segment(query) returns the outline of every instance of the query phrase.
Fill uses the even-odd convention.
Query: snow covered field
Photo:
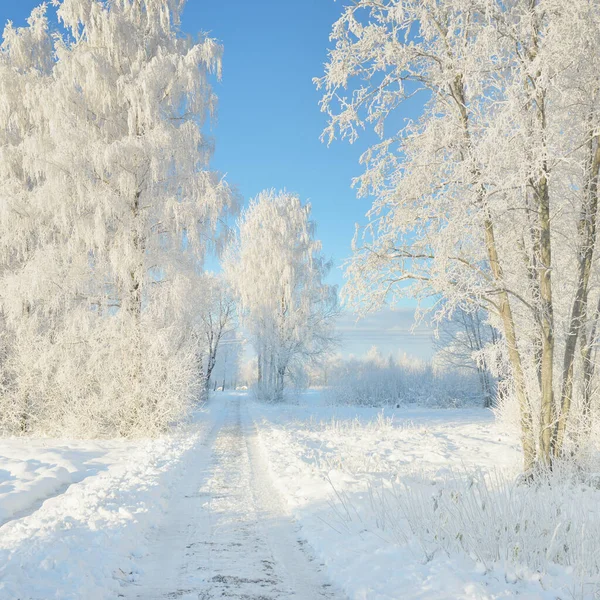
[[[582,487],[543,496],[544,489],[521,492],[514,488],[505,504],[497,500],[520,472],[519,441],[502,431],[489,411],[474,409],[374,409],[326,405],[321,394],[310,392],[300,397],[298,403],[275,406],[255,403],[247,393],[216,394],[188,427],[156,441],[71,441],[7,439],[0,442],[0,599],[39,600],[60,599],[210,599],[224,596],[237,599],[358,600],[426,599],[437,600],[488,600],[513,597],[528,599],[576,599],[597,597],[597,578],[590,577],[598,559],[600,492]],[[469,503],[471,489],[488,492],[489,513]],[[507,521],[530,532],[516,543],[514,530],[498,540],[498,530]],[[511,555],[492,556],[500,548],[511,548]]]
[[[598,561],[600,518],[600,493],[586,486],[565,483],[556,490],[516,485],[522,462],[518,439],[507,434],[495,423],[491,411],[466,409],[450,410],[410,408],[386,409],[326,406],[318,394],[307,395],[298,406],[269,407],[253,403],[251,411],[258,424],[276,485],[302,526],[301,534],[327,566],[329,576],[353,600],[429,599],[444,600],[487,600],[510,597],[536,599],[599,598]]]

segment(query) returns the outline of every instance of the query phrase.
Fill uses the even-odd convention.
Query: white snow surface
[[[465,552],[431,552],[414,537],[400,537],[393,525],[402,520],[391,503],[382,510],[378,490],[387,490],[396,482],[416,482],[430,494],[439,480],[456,473],[501,469],[509,478],[518,475],[521,459],[518,440],[502,431],[489,411],[473,409],[443,410],[413,408],[379,409],[327,406],[319,393],[306,393],[297,404],[270,406],[253,402],[249,393],[216,394],[189,426],[157,440],[85,441],[13,438],[0,441],[0,600],[105,599],[151,600],[173,598],[208,600],[224,597],[251,600],[394,600],[405,599],[466,600],[592,598],[599,588],[577,589],[570,569],[557,565],[544,572],[515,567],[511,562],[486,564]],[[588,507],[597,506],[592,490]]]
[[[90,442],[59,440],[6,439],[0,445],[1,499],[5,517],[0,527],[0,600],[102,600],[120,597],[144,599],[190,598],[206,600],[218,597],[261,600],[341,600],[308,550],[298,541],[297,526],[271,484],[267,464],[242,395],[220,396],[196,414],[195,422],[183,430],[159,440]]]
[[[268,456],[275,486],[286,499],[293,514],[301,526],[301,535],[326,567],[328,576],[351,600],[387,600],[410,599],[445,600],[493,600],[515,596],[524,600],[589,599],[600,597],[600,587],[579,584],[571,577],[572,569],[554,564],[545,574],[507,560],[485,565],[477,557],[462,553],[428,552],[415,535],[406,539],[396,535],[404,519],[392,502],[381,503],[382,490],[389,490],[394,484],[411,481],[425,489],[424,499],[428,501],[439,491],[436,484],[446,478],[459,479],[470,473],[498,473],[509,482],[518,476],[522,462],[518,439],[503,431],[490,411],[482,409],[366,408],[327,405],[319,392],[301,396],[298,405],[268,406],[254,402],[249,406]],[[596,498],[588,506],[595,507],[594,523],[600,518]]]
[[[185,479],[162,526],[148,536],[150,551],[134,565],[135,579],[123,592],[128,599],[150,600],[173,598],[204,600],[227,598],[242,600],[343,600],[321,572],[321,566],[299,541],[295,523],[272,487],[266,463],[242,395],[232,394],[213,399],[216,416],[210,433],[199,450],[192,452]]]
[[[120,579],[128,577],[136,557],[145,553],[144,533],[160,522],[177,488],[183,457],[197,444],[205,426],[200,420],[192,429],[161,439],[137,441],[97,441],[49,440],[18,438],[0,440],[0,600],[97,599],[114,598],[122,591]]]

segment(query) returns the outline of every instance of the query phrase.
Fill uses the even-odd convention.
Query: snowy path
[[[152,552],[138,563],[141,574],[137,583],[122,592],[127,597],[147,600],[175,598],[202,600],[217,598],[232,598],[242,600],[313,600],[342,598],[333,590],[297,535],[293,523],[272,485],[265,458],[253,424],[239,397],[222,400],[222,408],[216,411],[214,424],[203,445],[197,449],[163,525],[147,543]]]

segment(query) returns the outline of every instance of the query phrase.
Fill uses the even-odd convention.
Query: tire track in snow
[[[300,538],[292,516],[285,507],[284,502],[272,483],[267,457],[253,420],[246,406],[243,407],[243,417],[246,445],[252,472],[253,493],[259,516],[258,525],[267,529],[266,536],[269,541],[271,552],[285,569],[296,594],[295,598],[311,600],[322,599],[340,600],[343,596],[339,591],[334,590],[321,569],[323,565],[320,565],[312,554],[306,540]]]
[[[312,561],[298,539],[291,519],[273,487],[254,426],[245,408],[241,408],[239,398],[223,399],[223,407],[205,446],[194,453],[177,498],[156,538],[150,541],[153,551],[140,565],[143,571],[139,587],[127,589],[127,597],[148,600],[177,599],[212,600],[218,598],[230,598],[240,600],[340,600],[342,596],[333,591],[316,562]],[[213,400],[213,409],[218,408]]]

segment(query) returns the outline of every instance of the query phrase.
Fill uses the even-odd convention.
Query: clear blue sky
[[[203,0],[187,0],[181,27],[191,34],[206,32],[224,44],[223,81],[215,86],[219,99],[218,121],[210,129],[217,143],[213,166],[226,174],[229,181],[237,186],[246,201],[265,188],[286,188],[312,204],[313,219],[318,223],[317,233],[323,244],[324,253],[336,262],[329,281],[339,285],[343,283],[340,265],[349,254],[355,222],[363,223],[370,203],[367,199],[357,199],[350,181],[361,173],[360,155],[376,137],[367,131],[355,145],[335,141],[329,148],[318,139],[326,123],[326,115],[320,112],[318,104],[320,96],[311,79],[321,76],[327,56],[331,26],[341,13],[345,0],[303,0],[298,3],[281,0],[231,0],[227,2]],[[353,329],[350,316],[344,317],[345,351],[360,353],[374,343],[385,352],[403,351],[425,357],[431,352],[425,334],[413,339],[405,335],[413,308],[408,303],[406,309],[397,314],[386,312],[386,319],[374,319]],[[0,20],[4,23],[10,18],[17,26],[25,24],[25,19],[38,0],[0,0]]]
[[[352,178],[360,173],[359,157],[367,144],[362,141],[353,146],[340,142],[328,147],[318,140],[327,118],[318,107],[320,95],[311,80],[322,73],[329,43],[328,38],[332,25],[341,12],[342,4],[333,0],[302,0],[301,4],[276,0],[232,0],[226,3],[190,0],[185,8],[183,28],[192,33],[199,29],[205,30],[224,44],[224,80],[217,87],[219,98],[219,118],[214,130],[216,141],[215,167],[227,173],[230,181],[237,184],[245,199],[251,198],[264,188],[287,188],[310,202],[325,254],[334,258],[337,265],[349,255],[355,222],[363,219],[370,203],[357,200],[351,185]],[[342,277],[340,269],[335,269],[331,279],[341,285]]]

